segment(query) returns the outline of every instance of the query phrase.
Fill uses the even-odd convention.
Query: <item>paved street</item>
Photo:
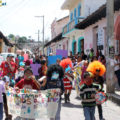
[[[61,110],[61,111],[60,118],[61,116],[60,120],[84,120],[83,110],[81,105],[81,101],[80,100],[76,98],[76,93],[74,89],[72,92],[71,99],[71,103],[67,103],[66,105],[62,99]],[[110,101],[108,101],[103,105],[104,111],[104,118],[107,120],[120,120],[120,107]],[[96,113],[95,117],[96,115],[96,120],[99,120],[97,110],[96,108]],[[13,119],[13,120],[17,120],[19,119],[15,119],[15,115]],[[46,120],[44,119],[38,119],[41,120]],[[58,118],[57,120],[59,120]]]

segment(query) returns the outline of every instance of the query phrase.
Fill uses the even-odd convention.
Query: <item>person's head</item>
[[[115,56],[116,61],[117,60],[119,59],[119,58],[117,54]]]
[[[96,61],[98,60],[97,56],[93,56],[91,62]]]
[[[4,76],[3,79],[4,82],[6,86],[8,86],[10,82],[10,78],[8,76]]]
[[[38,54],[37,56],[36,54],[35,59],[38,60],[39,58]]]
[[[41,66],[46,66],[46,60],[42,60],[41,62]]]
[[[88,60],[84,61],[84,66],[88,66],[88,61],[86,61]]]
[[[90,72],[85,72],[84,75],[84,83],[88,86],[89,86],[93,83],[93,79]]]
[[[93,53],[94,53],[94,49],[92,47],[90,51]]]
[[[72,63],[75,63],[76,61],[75,57],[72,58]]]
[[[62,60],[58,59],[57,60],[57,64],[60,64],[60,61]]]
[[[84,55],[84,51],[81,51],[81,55],[83,56]]]
[[[8,54],[6,60],[9,62],[12,58],[11,54]]]
[[[103,55],[101,55],[100,58],[100,60],[105,60],[105,56]]]
[[[22,51],[21,52],[21,56],[24,56],[24,53],[26,52]]]
[[[26,67],[24,71],[24,77],[26,80],[30,80],[33,74],[32,69],[30,67]]]
[[[70,56],[72,56],[72,51],[70,51]]]
[[[77,62],[81,62],[82,61],[82,57],[80,56],[78,56],[77,61]]]

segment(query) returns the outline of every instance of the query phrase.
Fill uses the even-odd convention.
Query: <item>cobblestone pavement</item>
[[[65,105],[64,100],[62,100],[61,107],[60,119],[58,117],[57,120],[83,120],[84,120],[83,109],[81,105],[81,100],[76,98],[76,94],[75,90],[73,90],[70,99],[71,97],[71,102],[66,104]],[[111,101],[107,101],[107,102],[103,104],[103,108],[104,116],[105,120],[120,120],[120,107],[112,102]],[[96,110],[96,115],[95,113],[96,120],[99,120],[98,116],[97,107]],[[20,119],[15,119],[16,116],[13,116],[13,120],[18,120]],[[45,119],[36,119],[39,120],[47,120]]]

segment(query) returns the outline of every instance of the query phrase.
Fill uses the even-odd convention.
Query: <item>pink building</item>
[[[68,38],[63,38],[62,35],[62,29],[65,24],[68,23],[69,19],[69,16],[67,16],[58,20],[55,19],[52,23],[51,26],[51,32],[52,40],[45,45],[45,46],[47,49],[47,53],[45,54],[49,55],[51,53],[56,54],[56,50],[59,49],[69,50],[68,49]]]
[[[104,55],[106,55],[107,37],[107,33],[106,29],[107,25],[106,12],[106,4],[102,6],[96,11],[81,22],[75,27],[83,30],[84,30],[84,51],[87,52],[92,48],[94,49],[95,53],[96,53],[101,50]],[[114,9],[115,10],[114,17],[114,41],[115,49],[115,53],[120,53],[120,10],[119,12],[120,8],[120,0],[116,0],[114,6],[115,6]]]

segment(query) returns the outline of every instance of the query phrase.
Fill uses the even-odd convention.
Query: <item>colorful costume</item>
[[[69,72],[71,71],[69,70],[68,72],[68,68],[72,68],[72,61],[71,60],[67,58],[67,59],[62,60],[60,63],[60,64],[64,69],[66,74],[65,75],[63,80],[64,84],[65,91],[66,90],[71,90],[72,88],[72,81],[73,79]]]

